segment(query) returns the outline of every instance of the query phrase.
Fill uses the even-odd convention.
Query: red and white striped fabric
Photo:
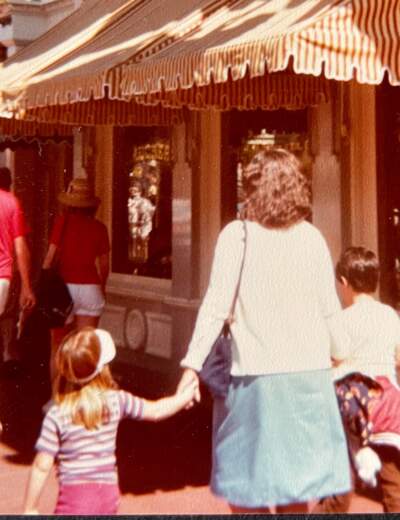
[[[262,85],[246,85],[252,78],[265,78],[265,74],[281,71],[306,75],[309,80],[319,76],[342,81],[354,78],[361,83],[380,84],[386,72],[392,85],[400,85],[400,0],[189,0],[173,2],[169,0],[87,0],[70,17],[4,63],[0,70],[0,106],[12,113],[43,107],[70,104],[93,99],[130,100],[136,96],[138,103],[157,104],[157,94],[180,92],[195,88],[207,87],[207,92],[197,92],[201,100],[190,99],[188,105],[198,108],[210,105],[207,100],[211,95],[218,98],[210,104],[216,108],[224,108],[225,91],[221,93],[213,86],[236,83],[237,90],[247,88],[245,95],[254,96],[253,89]],[[277,100],[272,79],[262,100],[255,105],[265,107],[296,106],[296,92],[314,91],[310,104],[325,96],[325,86],[308,81],[284,83],[293,100]],[[165,99],[166,106],[180,106],[185,103],[185,94]],[[301,106],[310,101],[304,93],[297,104]],[[229,92],[229,102],[235,104],[236,94]]]
[[[227,1],[202,22],[201,26],[172,45],[151,55],[140,62],[121,66],[121,94],[130,95],[192,87],[227,81],[230,76],[234,80],[244,77],[247,71],[251,77],[263,76],[266,72],[282,71],[292,64],[293,72],[314,75],[324,75],[330,79],[346,81],[355,78],[359,83],[380,84],[386,71],[391,85],[400,85],[400,0],[305,0],[298,2],[286,0],[255,1],[239,0],[231,2]]]

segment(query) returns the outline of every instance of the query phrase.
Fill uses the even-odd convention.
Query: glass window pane
[[[163,278],[171,278],[172,194],[172,174],[169,138],[167,129],[151,128],[136,129],[118,129],[116,143],[116,159],[114,163],[114,190],[113,221],[114,234],[113,247],[113,272]]]

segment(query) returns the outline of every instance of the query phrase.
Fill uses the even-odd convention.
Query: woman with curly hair
[[[350,490],[350,472],[346,443],[332,381],[329,334],[326,320],[340,309],[331,259],[327,245],[320,232],[306,220],[311,212],[311,192],[308,179],[302,174],[299,162],[292,154],[282,149],[257,153],[244,172],[248,196],[246,203],[246,249],[244,253],[244,231],[242,221],[233,221],[224,228],[218,238],[209,286],[199,312],[194,332],[186,355],[181,364],[185,369],[178,388],[197,381],[199,372],[228,315],[235,291],[243,256],[244,263],[234,319],[231,329],[234,341],[230,386],[227,397],[214,399],[213,434],[213,460],[211,480],[211,491],[229,501],[232,512],[270,512],[273,506],[278,513],[307,513],[307,502],[333,493],[340,494]]]

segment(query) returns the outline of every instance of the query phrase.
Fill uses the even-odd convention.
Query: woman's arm
[[[51,243],[49,246],[46,256],[43,262],[42,267],[44,269],[48,269],[52,266],[56,252],[57,252],[57,247],[56,245]]]
[[[144,404],[142,416],[142,419],[156,422],[170,417],[185,408],[192,403],[195,397],[195,393],[198,388],[198,382],[192,382],[184,387],[183,389],[172,396],[166,397],[155,401],[143,400]]]
[[[31,265],[29,249],[24,236],[19,236],[14,241],[14,245],[17,263],[21,279],[20,304],[22,308],[30,309],[35,305],[36,299],[31,285],[30,276],[30,269]]]
[[[345,322],[344,311],[340,311],[340,312],[329,318],[327,322],[331,340],[331,357],[333,361],[333,366],[336,367],[345,361],[351,355],[353,346],[351,339],[346,329]]]
[[[330,252],[324,238],[320,235],[319,239],[319,243],[316,249],[318,253],[315,257],[315,264],[313,273],[315,283],[317,284],[320,306],[322,313],[325,318],[328,318],[341,310],[341,305],[336,291],[335,278],[333,264]]]
[[[24,514],[38,514],[37,508],[40,496],[51,469],[54,463],[54,456],[44,452],[39,452],[36,456],[33,463],[28,484],[26,491],[24,509]]]
[[[184,390],[188,385],[195,384],[196,386],[194,397],[194,401],[200,402],[201,398],[200,390],[199,377],[196,371],[190,368],[186,368],[184,371],[178,384],[177,391],[178,393]],[[193,404],[191,401],[185,408],[190,408]]]
[[[100,280],[101,285],[104,295],[107,281],[109,275],[110,267],[109,257],[109,253],[101,254],[98,258],[98,269]]]
[[[239,278],[241,264],[244,251],[244,237],[243,222],[235,221],[226,226],[219,235],[214,256],[209,285],[205,296],[199,310],[193,335],[186,356],[181,362],[181,366],[199,371],[202,366],[214,343],[222,329],[224,321],[228,318]]]

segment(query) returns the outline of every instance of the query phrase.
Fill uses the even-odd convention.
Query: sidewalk
[[[122,496],[119,514],[137,514],[142,515],[155,514],[166,515],[189,514],[229,514],[229,508],[223,501],[218,499],[211,494],[207,486],[186,486],[180,489],[168,491],[158,489],[148,493],[135,495],[131,493],[127,493]],[[8,458],[16,453],[12,449],[2,444],[0,448],[0,515],[20,514],[25,486],[29,473],[29,466],[17,464]],[[54,508],[57,491],[57,484],[53,474],[47,483],[40,505],[40,514],[51,514]],[[350,513],[381,513],[382,509],[378,503],[358,495],[354,497]]]
[[[207,486],[210,470],[211,433],[210,429],[211,419],[210,406],[203,405],[156,424],[133,421],[124,421],[119,430],[117,455],[122,498],[119,514],[152,514],[228,514],[229,509],[226,503],[212,495]],[[30,366],[28,374],[15,378],[0,377],[0,416],[4,426],[4,431],[0,445],[0,515],[21,514],[22,501],[33,454],[33,446],[40,428],[42,404],[48,399],[49,389],[46,379],[47,369],[37,370]],[[52,514],[57,493],[57,484],[53,474],[45,487],[40,506],[41,514]],[[351,513],[381,513],[382,509],[379,503],[356,494],[351,507]],[[152,397],[151,376],[141,373],[132,378],[142,389],[147,388],[146,397]],[[156,386],[160,389],[160,380]]]

